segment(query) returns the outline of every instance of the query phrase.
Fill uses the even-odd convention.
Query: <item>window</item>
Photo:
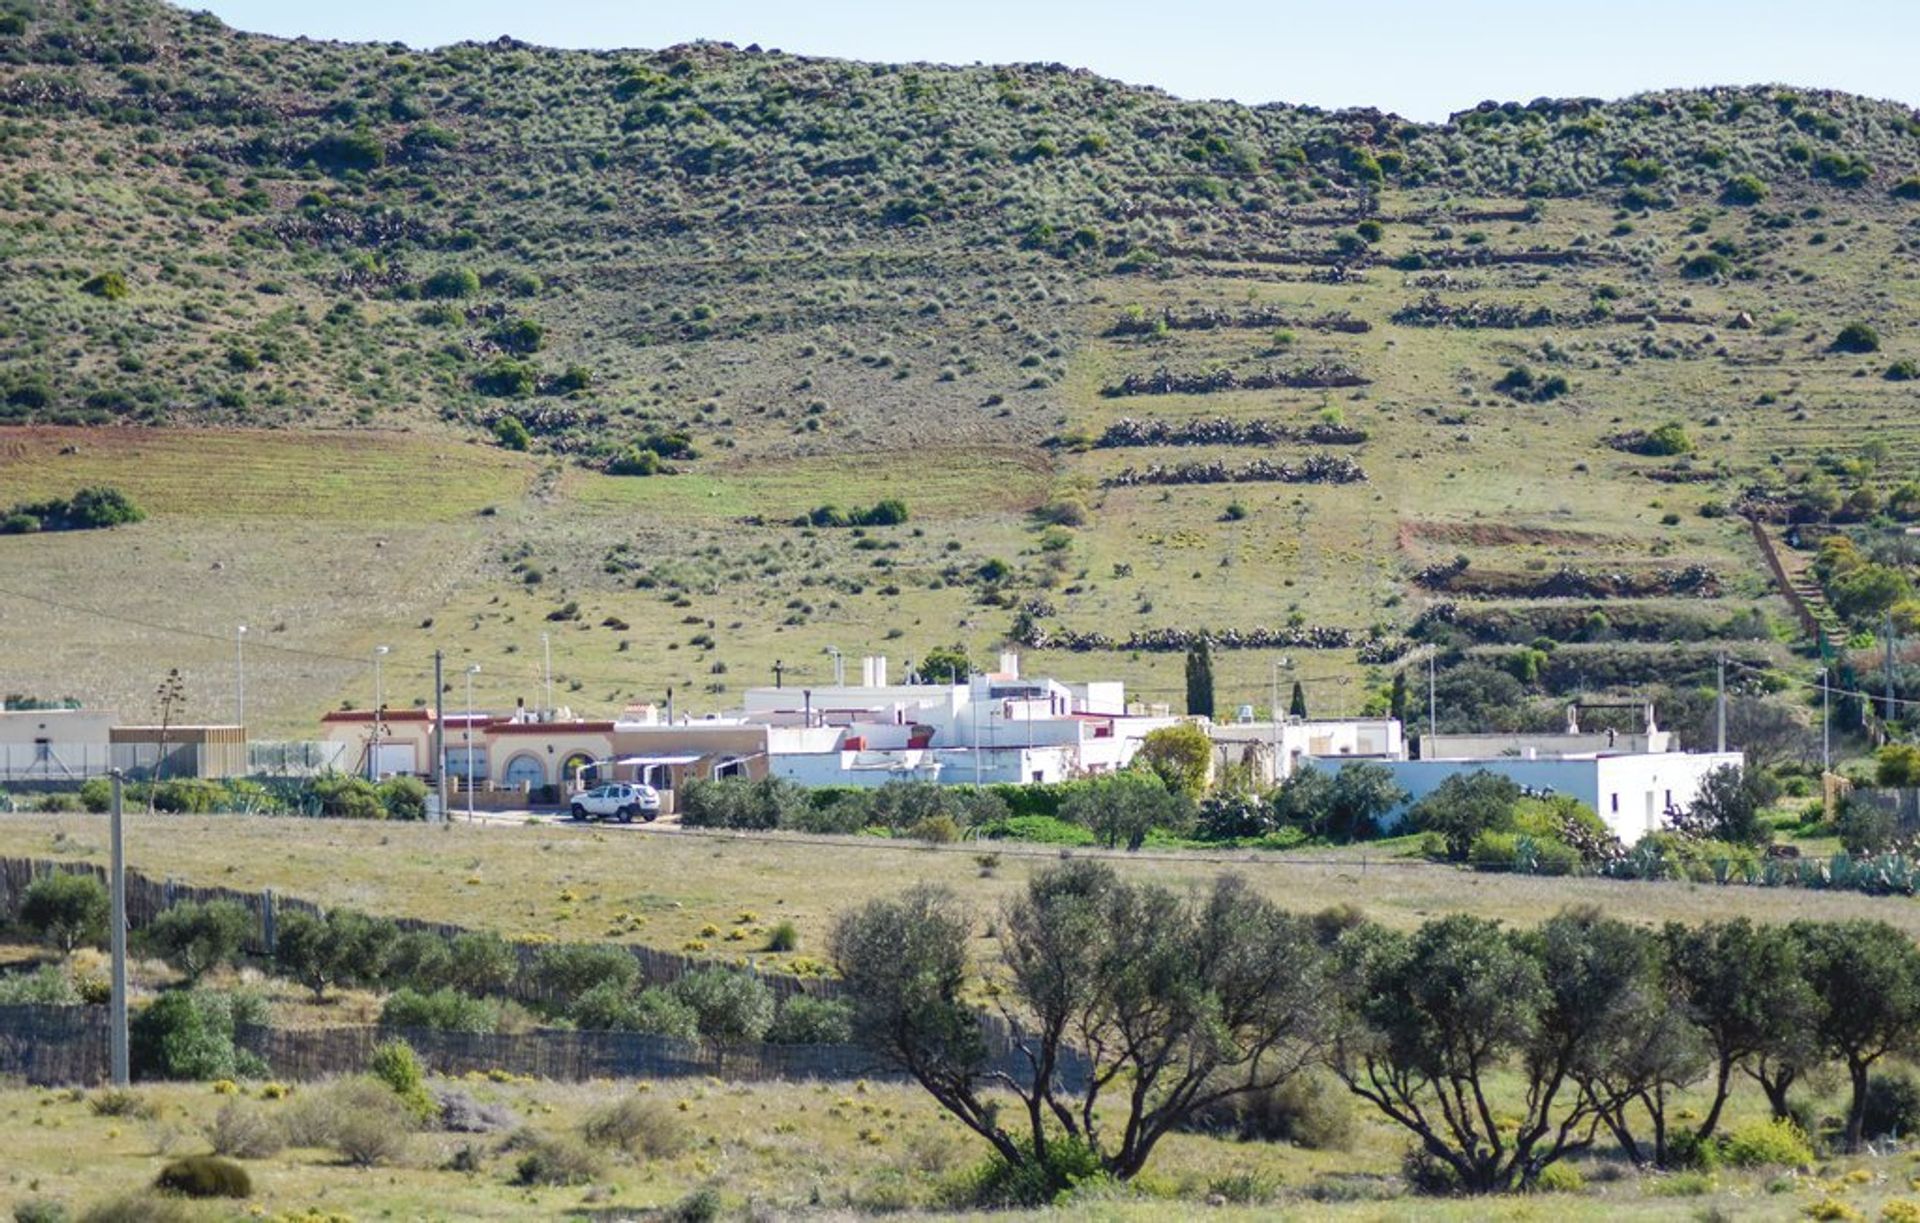
[[[1611,801],[1610,808],[1612,814],[1619,814],[1619,796],[1617,792],[1610,796]]]

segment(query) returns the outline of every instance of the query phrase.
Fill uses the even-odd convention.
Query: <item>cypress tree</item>
[[[1296,680],[1292,688],[1288,711],[1290,716],[1305,719],[1308,715],[1306,700],[1303,686],[1300,681]]]
[[[1404,723],[1406,716],[1406,709],[1408,690],[1405,671],[1395,672],[1390,691],[1389,712],[1391,717]]]
[[[1190,646],[1186,658],[1186,702],[1188,715],[1213,717],[1215,709],[1214,684],[1210,640],[1202,635]]]

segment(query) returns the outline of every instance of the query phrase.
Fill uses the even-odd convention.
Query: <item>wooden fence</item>
[[[563,1082],[611,1079],[711,1077],[731,1081],[898,1079],[906,1077],[862,1047],[845,1045],[720,1045],[631,1032],[546,1030],[509,1034],[366,1026],[302,1029],[239,1025],[234,1044],[259,1056],[277,1078],[301,1081],[365,1072],[378,1045],[396,1038],[407,1040],[430,1070],[447,1076],[499,1072]],[[42,1085],[92,1085],[106,1081],[110,1072],[108,1018],[106,1006],[0,1006],[0,1077]],[[1023,1079],[1031,1072],[1021,1054],[1002,1049],[989,1068]],[[1084,1067],[1073,1058],[1063,1079],[1083,1082]]]
[[[291,911],[323,916],[323,907],[307,900],[282,896],[270,889],[254,892],[218,887],[195,887],[168,880],[156,880],[130,869],[127,873],[127,910],[130,929],[143,929],[162,911],[177,904],[228,900],[245,908],[254,919],[244,950],[262,957],[272,955],[278,919]],[[0,857],[0,915],[15,916],[26,888],[39,878],[57,871],[93,876],[107,886],[108,868],[91,863]],[[648,984],[667,984],[691,972],[727,965],[722,961],[697,958],[643,945],[607,943],[633,956]],[[839,995],[839,984],[829,979],[800,977],[771,971],[757,974],[781,1002],[798,993],[827,998]],[[547,1001],[531,970],[541,952],[541,945],[514,943],[521,968],[505,992],[523,1003]],[[450,939],[473,931],[455,924],[401,917],[389,919],[402,931],[423,931]]]
[[[359,1071],[375,1045],[399,1032],[439,1071],[455,1074],[493,1069],[566,1080],[606,1077],[701,1075],[742,1079],[886,1077],[869,1053],[852,1046],[747,1046],[723,1050],[637,1033],[545,1030],[517,1035],[367,1028],[297,1030],[243,1029],[236,1042],[262,1055],[277,1074],[299,1078]],[[0,1007],[0,1073],[40,1082],[97,1082],[107,1077],[105,1007]],[[277,922],[286,912],[324,913],[316,903],[267,891],[251,892],[157,881],[129,869],[126,882],[129,927],[138,931],[172,905],[226,900],[244,907],[255,919],[245,950],[257,956],[271,956]],[[91,876],[107,884],[107,868],[94,864],[0,857],[0,916],[15,918],[27,887],[56,870]],[[602,944],[624,950],[636,958],[645,982],[660,985],[721,963],[634,944]],[[994,1067],[1020,1078],[1029,1072],[1016,1031],[999,1015],[985,1014],[980,1021]],[[797,994],[831,998],[843,992],[836,980],[769,973],[758,975],[781,1003]],[[514,943],[521,965],[505,993],[522,1002],[550,1001],[533,971],[541,946]],[[463,926],[395,917],[399,929],[433,933],[449,939],[472,931]],[[1084,1071],[1084,1059],[1072,1051],[1062,1076],[1072,1080]],[[59,1051],[32,1052],[37,1042],[48,1042]]]

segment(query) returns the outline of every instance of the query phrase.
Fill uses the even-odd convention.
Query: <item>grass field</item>
[[[629,833],[565,826],[424,825],[220,816],[143,818],[129,832],[129,863],[152,876],[244,889],[264,888],[393,916],[415,916],[497,929],[509,935],[636,941],[672,950],[703,940],[713,955],[780,961],[761,952],[759,934],[728,942],[725,933],[790,919],[801,933],[800,955],[817,957],[835,914],[920,880],[952,887],[985,920],[1037,870],[1058,859],[1058,851],[1013,845],[929,847],[880,840],[680,833]],[[1571,905],[1591,904],[1626,920],[1652,923],[1742,915],[1761,920],[1864,917],[1889,921],[1920,936],[1920,902],[1850,893],[1673,883],[1505,876],[1348,849],[1297,853],[1112,855],[1120,870],[1185,891],[1231,869],[1285,907],[1308,912],[1352,902],[1378,921],[1405,928],[1435,914],[1466,911],[1525,925]],[[0,817],[0,855],[105,861],[105,818],[100,816],[20,814]],[[989,851],[1000,856],[995,870],[984,873],[975,856]]]
[[[491,1219],[614,1217],[672,1206],[697,1189],[716,1189],[729,1215],[842,1217],[940,1208],[952,1186],[981,1161],[985,1147],[912,1087],[866,1083],[729,1085],[703,1081],[577,1086],[433,1080],[433,1088],[464,1090],[483,1102],[506,1106],[536,1132],[573,1133],[588,1110],[635,1090],[669,1107],[688,1143],[684,1153],[661,1159],[609,1153],[589,1186],[529,1187],[513,1183],[516,1155],[501,1150],[505,1135],[415,1134],[397,1164],[367,1169],[342,1166],[330,1152],[297,1148],[246,1163],[256,1188],[243,1216],[293,1218],[314,1210],[332,1218]],[[1782,1169],[1693,1174],[1644,1174],[1610,1161],[1580,1161],[1587,1191],[1491,1201],[1398,1198],[1381,1179],[1398,1167],[1401,1136],[1358,1112],[1350,1149],[1318,1150],[1190,1135],[1170,1136],[1132,1190],[1097,1190],[1040,1216],[1015,1211],[984,1217],[1153,1220],[1172,1217],[1505,1220],[1696,1220],[1711,1212],[1744,1219],[1791,1219],[1831,1200],[1871,1218],[1888,1202],[1915,1202],[1905,1153],[1837,1160],[1800,1173]],[[0,1117],[10,1137],[0,1208],[48,1198],[81,1208],[146,1187],[168,1158],[207,1150],[201,1131],[227,1099],[202,1084],[139,1088],[156,1115],[148,1120],[97,1115],[79,1092],[0,1088]],[[311,1086],[298,1086],[290,1097],[261,1104],[270,1116],[293,1110]],[[479,1154],[470,1171],[444,1166],[465,1145]]]
[[[832,914],[918,879],[950,885],[984,914],[1057,854],[1008,850],[988,875],[969,850],[909,848],[884,844],[601,832],[561,827],[451,827],[215,817],[134,821],[129,861],[150,874],[238,888],[264,887],[384,913],[447,919],[517,934],[575,938],[624,937],[674,947],[710,922],[724,929],[787,918],[802,929],[800,954],[817,953]],[[914,1087],[874,1083],[728,1085],[708,1079],[577,1085],[469,1080],[433,1082],[506,1107],[537,1131],[573,1134],[590,1109],[632,1090],[662,1103],[687,1137],[685,1152],[663,1158],[608,1154],[588,1186],[531,1188],[513,1183],[517,1157],[499,1137],[420,1133],[392,1167],[349,1169],[327,1151],[297,1149],[250,1162],[259,1210],[271,1216],[317,1208],[353,1218],[502,1219],[661,1209],[704,1187],[716,1190],[729,1210],[850,1214],[939,1209],[986,1150]],[[1396,1186],[1405,1135],[1335,1089],[1333,1110],[1351,1117],[1348,1137],[1324,1150],[1190,1134],[1168,1138],[1133,1189],[1093,1191],[1047,1217],[1144,1220],[1172,1217],[1394,1219],[1600,1219],[1797,1218],[1837,1202],[1869,1219],[1890,1203],[1913,1201],[1911,1154],[1902,1148],[1793,1169],[1644,1174],[1606,1156],[1574,1161],[1585,1189],[1495,1201],[1408,1200]],[[1869,916],[1920,933],[1920,908],[1911,901],[1836,894],[1574,880],[1513,879],[1349,853],[1309,867],[1274,856],[1233,864],[1188,857],[1115,857],[1126,873],[1183,888],[1233,868],[1285,905],[1308,910],[1347,900],[1394,926],[1461,909],[1526,923],[1567,904],[1594,904],[1634,920]],[[48,1197],[83,1206],[148,1184],[167,1157],[205,1149],[201,1131],[226,1099],[203,1084],[141,1088],[159,1113],[149,1120],[96,1115],[78,1093],[0,1088],[0,1119],[10,1139],[0,1207]],[[13,816],[0,819],[0,853],[100,861],[104,829],[100,817]],[[321,1008],[276,990],[278,1022],[338,1022],[373,1014],[374,999],[349,990]],[[1806,1094],[1819,1118],[1840,1109],[1839,1082],[1817,1079]],[[1745,1085],[1732,1097],[1729,1125],[1756,1119],[1765,1106]],[[1680,1120],[1695,1119],[1705,1102],[1690,1094],[1675,1102]],[[321,1087],[299,1085],[289,1100],[261,1102],[273,1114]],[[462,1172],[447,1165],[466,1143],[475,1147]],[[611,918],[619,910],[643,917],[637,929]]]

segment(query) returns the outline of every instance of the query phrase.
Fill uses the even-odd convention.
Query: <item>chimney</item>
[[[1018,653],[1011,650],[1004,650],[1000,655],[999,670],[1004,677],[1010,679],[1018,679],[1020,674]]]
[[[875,675],[873,687],[888,687],[888,659],[884,656],[875,656]]]
[[[875,658],[871,656],[862,656],[862,671],[861,686],[866,687],[875,687]]]

